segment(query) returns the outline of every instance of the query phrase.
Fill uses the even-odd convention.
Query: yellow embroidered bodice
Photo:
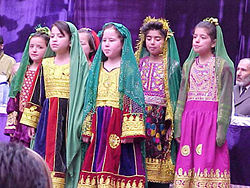
[[[120,68],[113,69],[113,70],[109,72],[103,68],[103,62],[102,64],[99,76],[98,93],[97,95],[96,106],[111,106],[117,108],[119,108],[119,94],[118,90],[119,84],[119,80]]]
[[[45,90],[46,94],[46,98],[56,97],[61,98],[69,98],[69,92],[70,88],[69,84],[70,72],[70,63],[63,65],[56,65],[54,62],[54,58],[52,57],[53,58],[48,58],[44,59],[42,63],[44,74]]]

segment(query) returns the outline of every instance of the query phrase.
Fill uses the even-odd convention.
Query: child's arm
[[[221,91],[218,92],[219,99],[218,104],[218,108],[217,127],[216,142],[219,147],[223,145],[225,143],[226,137],[227,129],[229,125],[230,121],[232,106],[232,102],[233,82],[233,75],[230,67],[228,66],[226,62],[225,61],[223,68],[220,81],[218,86],[219,90],[221,87]]]

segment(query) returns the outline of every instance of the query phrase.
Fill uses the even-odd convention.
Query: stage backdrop
[[[204,18],[212,16],[218,18],[224,34],[224,38],[229,55],[234,62],[236,67],[239,60],[244,57],[250,57],[250,5],[249,0],[157,0],[62,0],[58,1],[54,0],[0,0],[0,34],[4,36],[6,53],[15,57],[19,62],[27,39],[30,33],[34,31],[34,27],[39,24],[50,26],[57,20],[65,20],[70,21],[75,24],[78,28],[85,27],[89,27],[97,31],[99,31],[104,23],[112,21],[119,22],[127,26],[131,32],[133,40],[133,44],[135,44],[139,31],[141,25],[144,18],[149,15],[155,17],[162,17],[169,20],[171,28],[174,32],[176,39],[182,64],[187,57],[191,48],[192,34],[193,27]]]

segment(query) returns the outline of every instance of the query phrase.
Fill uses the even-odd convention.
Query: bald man
[[[231,183],[233,188],[240,187],[250,187],[250,58],[243,58],[239,63],[237,68],[236,77],[236,84],[234,87],[234,102],[231,124],[229,127],[227,137],[228,144],[230,157],[230,163]]]

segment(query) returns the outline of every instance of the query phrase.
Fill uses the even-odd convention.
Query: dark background
[[[250,0],[0,0],[0,34],[4,35],[5,45],[5,52],[10,55],[15,57],[17,61],[20,61],[22,53],[24,49],[26,40],[31,32],[34,32],[34,27],[39,24],[45,25],[50,27],[56,20],[65,20],[70,21],[75,24],[78,28],[85,27],[91,28],[98,32],[104,23],[112,21],[121,23],[128,27],[131,32],[133,40],[134,46],[143,20],[148,15],[158,18],[162,17],[169,20],[171,29],[174,31],[182,64],[187,57],[191,48],[191,42],[192,38],[191,34],[195,25],[204,18],[212,16],[218,18],[224,34],[224,38],[227,50],[230,57],[235,63],[235,67],[238,63],[239,59],[246,57],[250,57]]]

